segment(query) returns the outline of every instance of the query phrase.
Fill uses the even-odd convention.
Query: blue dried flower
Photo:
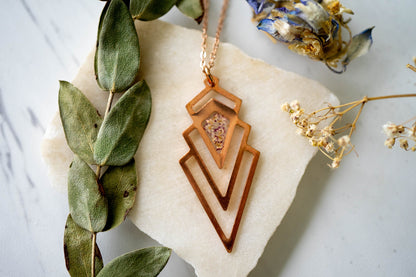
[[[347,66],[353,59],[358,57],[367,53],[372,43],[371,31],[373,28],[368,29],[356,36],[352,37],[347,22],[343,18],[343,13],[353,14],[351,10],[347,9],[336,0],[324,0],[320,1],[310,0],[284,0],[280,1],[272,0],[246,0],[253,9],[254,13],[253,17],[258,23],[257,28],[267,33],[277,40],[288,44],[289,49],[299,54],[307,56],[313,59],[323,61],[334,72],[341,73],[345,71]],[[350,35],[349,42],[343,41],[341,28],[346,29]],[[336,70],[340,63],[342,67],[341,71]]]

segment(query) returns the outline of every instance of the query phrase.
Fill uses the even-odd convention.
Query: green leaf
[[[60,81],[60,87],[58,99],[60,116],[67,142],[72,151],[82,159],[91,164],[95,164],[93,157],[94,148],[93,146],[96,139],[99,128],[101,126],[102,120],[97,111],[87,98],[86,98],[82,92],[70,83],[65,81]]]
[[[187,16],[188,16],[196,20],[198,24],[202,21],[203,13],[203,7],[202,0],[178,0],[176,4],[176,5],[181,12]]]
[[[108,216],[105,231],[116,227],[123,222],[128,213],[134,205],[137,187],[137,179],[134,158],[127,165],[120,167],[109,167],[101,179],[108,202]]]
[[[70,212],[74,221],[81,227],[92,232],[97,232],[102,231],[105,226],[107,219],[108,207],[107,200],[104,196],[103,186],[98,182],[95,174],[88,165],[78,157],[76,155],[72,163],[71,163],[68,175],[68,199]]]
[[[100,272],[96,277],[111,277],[116,276],[120,277],[135,276],[148,277],[157,276],[165,266],[170,256],[171,252],[170,248],[162,247],[152,247],[135,251],[128,253],[116,258],[106,265]]]
[[[64,234],[64,253],[65,257],[66,267],[71,276],[76,277],[91,277],[92,238],[92,233],[80,227],[75,223],[70,215],[69,215],[66,222]],[[103,267],[103,262],[100,251],[96,243],[95,246],[95,269],[96,275]]]
[[[110,111],[103,123],[98,134],[94,150],[94,159],[101,165],[106,165],[121,166],[130,161],[136,152],[141,139],[143,135],[149,119],[151,110],[151,98],[150,89],[144,81],[140,81],[128,90],[119,100]]]
[[[105,6],[102,12],[98,29],[97,48],[95,55],[95,72],[98,84],[101,88],[107,91],[119,92],[123,92],[133,84],[139,69],[140,61],[140,52],[139,41],[133,20],[127,7],[122,0],[113,0]]]
[[[98,29],[97,34],[97,47],[98,45],[98,41],[100,36],[100,32],[102,28],[103,21],[107,11],[110,3],[112,1],[102,0],[100,1],[107,1],[102,11],[100,16]],[[95,68],[95,72],[97,72],[96,63],[96,59],[94,64]],[[97,58],[95,55],[95,59]]]
[[[177,0],[162,0],[164,1],[158,0],[130,0],[130,10],[132,15],[134,19],[140,19],[138,20],[148,21],[156,19],[167,13],[173,6]]]

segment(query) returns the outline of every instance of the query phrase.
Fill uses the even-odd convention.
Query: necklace
[[[213,68],[219,43],[219,39],[222,29],[229,0],[224,0],[217,28],[214,45],[208,61],[206,56],[209,0],[203,0],[204,8],[200,66],[205,77],[205,88],[185,106],[193,121],[192,125],[182,133],[190,149],[188,153],[179,160],[180,164],[217,233],[228,252],[232,251],[237,235],[258,161],[260,152],[248,145],[247,140],[250,132],[251,126],[238,118],[238,114],[243,101],[219,86],[219,79],[211,74],[211,69]],[[219,213],[221,209],[227,213],[235,213],[231,230],[226,235],[225,228],[220,223],[224,221]],[[230,174],[228,180],[224,183],[223,178],[219,180],[216,175],[226,175],[228,171]],[[217,203],[213,203],[207,195],[214,193]],[[240,130],[241,138],[235,139],[237,130]],[[220,185],[226,185],[225,193],[220,190]],[[194,139],[196,135],[203,143],[199,143]],[[204,155],[204,151],[210,153],[210,156]],[[218,203],[221,208],[215,208]],[[204,149],[200,151],[201,144]]]

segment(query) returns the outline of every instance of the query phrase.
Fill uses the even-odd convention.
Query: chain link
[[[200,66],[203,72],[208,78],[212,80],[212,77],[210,72],[214,65],[219,44],[220,35],[223,27],[226,11],[228,7],[229,0],[224,0],[219,19],[216,33],[215,40],[212,50],[210,54],[209,61],[207,61],[207,52],[206,54],[208,36],[207,32],[208,26],[208,20],[209,0],[203,0],[204,15],[203,16],[202,39],[200,58],[201,58]]]

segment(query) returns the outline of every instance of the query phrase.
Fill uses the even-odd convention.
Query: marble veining
[[[28,107],[26,109],[29,115],[30,119],[30,121],[33,127],[38,128],[44,133],[45,132],[45,128],[42,124],[39,119],[34,112],[32,108]]]
[[[55,55],[57,59],[63,67],[67,66],[65,64],[61,58],[54,45],[51,41],[47,33],[42,28],[37,18],[32,11],[30,7],[27,3],[26,0],[20,0],[21,4],[23,5],[24,9],[27,13],[34,24],[39,30],[44,39],[45,42],[49,47]]]

